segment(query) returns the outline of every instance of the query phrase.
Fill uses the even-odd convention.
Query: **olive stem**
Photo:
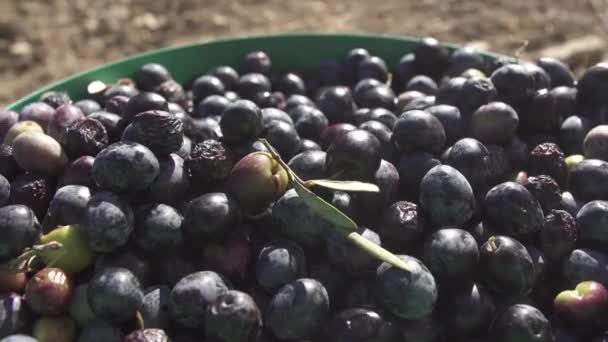
[[[135,320],[136,318],[136,326],[137,330],[144,330],[145,328],[145,324],[143,316],[139,310],[138,312],[137,310]]]
[[[21,273],[26,271],[30,260],[40,254],[45,252],[49,250],[56,250],[62,248],[63,246],[62,244],[56,241],[52,241],[45,244],[34,245],[29,249],[25,251],[19,256],[13,259],[2,265],[0,265],[0,269],[7,272]]]

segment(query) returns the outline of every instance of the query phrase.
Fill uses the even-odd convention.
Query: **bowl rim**
[[[159,55],[184,49],[190,49],[207,45],[236,44],[245,40],[266,39],[300,38],[307,39],[313,38],[326,39],[387,39],[405,43],[415,43],[420,41],[425,37],[417,37],[406,35],[363,33],[359,32],[343,33],[305,32],[295,32],[291,33],[240,35],[218,38],[212,38],[204,40],[160,48],[133,54],[98,65],[91,68],[85,69],[60,79],[53,81],[34,91],[29,93],[6,106],[6,110],[18,110],[28,103],[32,102],[46,92],[53,90],[65,83],[77,80],[78,78],[85,77],[89,74],[93,73],[125,63],[134,59],[152,58]],[[508,56],[483,50],[479,50],[480,54],[486,58],[495,59]],[[439,41],[440,44],[452,50],[466,46],[467,45]]]

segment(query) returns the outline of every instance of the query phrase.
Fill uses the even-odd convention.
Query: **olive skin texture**
[[[579,230],[580,244],[608,252],[608,231],[606,226],[608,223],[608,201],[592,201],[585,204],[578,212],[576,216],[576,220]]]
[[[33,211],[25,205],[9,205],[4,207],[0,208],[0,230],[1,234],[0,243],[1,248],[0,261],[5,262],[17,256],[22,252],[24,248],[31,246],[38,238],[41,232],[41,227]]]
[[[179,248],[183,242],[183,235],[181,230],[183,218],[181,214],[175,209],[165,204],[150,204],[138,209],[135,214],[134,225],[134,238],[137,245],[143,250],[151,254],[162,252],[163,254],[168,250],[173,250]]]
[[[608,309],[605,308],[608,303],[608,289],[600,283],[593,281],[585,281],[580,283],[572,290],[565,290],[559,293],[555,298],[553,302],[553,307],[557,315],[565,321],[567,325],[573,327],[577,330],[583,330],[600,331],[608,321]]]
[[[551,176],[560,186],[565,187],[567,180],[567,173],[568,173],[564,155],[560,148],[555,143],[541,143],[533,148],[530,152],[528,160],[529,175],[536,175],[545,174]]]
[[[318,108],[328,119],[329,123],[344,122],[348,122],[352,121],[353,112],[355,108],[355,104],[353,96],[349,88],[342,86],[338,86],[336,87],[330,87],[324,90],[317,98],[316,103]]]
[[[53,177],[38,173],[30,173],[26,172],[15,177],[10,185],[10,193],[9,204],[20,204],[28,206],[34,213],[40,221],[43,221],[45,213],[48,210],[49,204],[54,194],[55,180]]]
[[[287,187],[288,181],[287,171],[275,160],[267,152],[254,152],[244,157],[235,164],[228,177],[228,187],[244,210],[249,213],[258,213],[266,209],[269,205],[283,194]]]
[[[0,174],[7,178],[7,180],[11,180],[20,169],[14,158],[13,151],[12,147],[8,145],[4,144],[0,144]]]
[[[86,117],[88,118],[96,120],[101,123],[104,127],[106,131],[108,139],[108,143],[113,143],[119,141],[123,132],[123,131],[127,124],[127,122],[117,114],[105,111],[97,111]]]
[[[288,161],[288,165],[302,180],[321,179],[325,177],[326,173],[326,153],[323,151],[309,150],[296,155]]]
[[[426,232],[425,218],[418,206],[412,202],[402,201],[398,201],[384,209],[381,215],[381,223],[378,232],[385,245],[391,250],[406,250],[410,248],[416,243],[420,242]]]
[[[351,124],[347,123],[338,123],[340,124],[335,124],[327,127],[323,130],[319,138],[319,142],[322,149],[326,151],[336,138],[349,132],[357,129],[357,127]]]
[[[104,125],[95,119],[87,118],[70,126],[66,131],[61,142],[67,153],[70,158],[75,158],[87,155],[95,156],[104,148],[108,145],[108,134]]]
[[[262,327],[262,314],[253,299],[247,294],[243,292],[234,290],[230,290],[218,297],[216,301],[208,308],[205,314],[205,332],[207,337],[216,337],[226,341],[232,341],[237,342],[242,341],[255,340],[260,335]]]
[[[10,292],[0,295],[0,311],[2,319],[0,321],[0,339],[13,334],[23,333],[28,325],[31,317],[31,313],[27,308],[25,301],[19,294]]]
[[[50,218],[54,226],[73,224],[77,224],[81,222],[87,204],[91,196],[91,193],[89,188],[85,186],[75,185],[68,185],[58,189],[50,203],[47,213],[47,218]]]
[[[111,342],[121,342],[124,338],[124,334],[119,327],[101,320],[100,319],[96,319],[89,323],[83,328],[77,341],[80,342],[100,342],[104,341]]]
[[[326,159],[327,172],[331,175],[336,175],[341,179],[354,179],[371,177],[380,165],[381,159],[381,146],[379,140],[372,134],[363,130],[355,130],[339,136],[334,140],[327,150]]]
[[[55,108],[48,104],[44,102],[34,102],[27,105],[22,108],[19,114],[19,121],[34,121],[42,127],[47,127],[53,118],[55,112]]]
[[[376,108],[378,107],[390,110],[394,110],[396,103],[396,95],[392,89],[376,80],[372,79],[362,79],[357,85],[354,90],[355,103],[362,108]],[[358,87],[364,82],[366,82],[366,86],[362,87]],[[373,80],[377,82],[369,82]]]
[[[160,95],[156,93],[148,92],[142,92],[130,98],[126,104],[124,111],[121,116],[129,123],[137,114],[147,111],[153,110],[157,110],[168,111],[168,104],[165,98]]]
[[[282,236],[294,241],[305,247],[315,247],[321,245],[325,240],[325,232],[331,229],[330,223],[321,218],[311,209],[307,206],[294,189],[288,189],[276,202],[272,208],[271,218],[276,221],[278,230]]]
[[[258,106],[253,102],[246,100],[237,100],[229,105],[224,111],[221,117],[220,124],[222,133],[226,142],[230,144],[237,144],[253,140],[259,137],[262,132],[263,127],[262,120],[262,115]]]
[[[16,124],[19,120],[19,115],[18,113],[14,111],[4,110],[0,110],[0,140],[3,140],[5,135],[12,126]]]
[[[159,171],[159,162],[155,155],[146,147],[140,144],[131,142],[118,142],[107,147],[100,152],[96,157],[93,165],[92,176],[96,183],[103,189],[119,193],[132,192],[143,190],[151,184],[158,175]]]
[[[465,335],[478,334],[484,331],[488,328],[495,313],[496,307],[490,292],[482,284],[475,283],[456,289],[440,306],[440,310],[443,314],[442,316],[446,321],[449,330],[453,331],[458,335]]]
[[[498,230],[515,237],[526,237],[539,231],[542,225],[544,218],[543,212],[539,203],[525,187],[513,182],[505,182],[494,187],[487,193],[483,202],[485,220]]]
[[[290,110],[289,114],[293,120],[295,128],[301,138],[310,139],[317,141],[323,145],[318,139],[328,126],[329,122],[326,116],[318,109],[310,105],[299,105]],[[330,141],[326,144],[329,145]]]
[[[399,178],[399,174],[397,169],[393,164],[386,160],[381,160],[380,165],[372,177],[367,181],[378,186],[380,192],[373,192],[353,194],[354,209],[358,212],[361,218],[375,218],[381,213],[382,209],[393,203],[397,200],[400,185]]]
[[[599,125],[590,130],[585,137],[583,143],[583,147],[584,153],[587,158],[598,159],[608,161],[608,149],[607,145],[608,139],[608,125]]]
[[[363,253],[350,242],[341,235],[333,234],[328,239],[326,243],[328,258],[331,263],[348,274],[354,277],[360,277],[371,274],[375,271],[379,262],[365,253]],[[359,234],[374,244],[381,245],[381,240],[377,233],[369,229],[361,228]]]
[[[137,311],[142,306],[144,295],[139,281],[135,275],[126,269],[122,268],[107,268],[95,274],[89,283],[88,292],[88,301],[91,309],[97,317],[112,323],[117,323],[124,322],[134,317]]]
[[[135,75],[135,81],[137,85],[141,88],[145,90],[151,90],[162,83],[171,79],[171,75],[169,71],[162,65],[157,63],[148,63],[141,66]]]
[[[442,124],[436,117],[426,112],[418,110],[413,110],[403,113],[397,120],[393,132],[393,139],[397,147],[403,151],[415,151],[428,152],[433,154],[437,154],[445,144],[446,140],[446,134]]]
[[[224,143],[214,139],[208,139],[193,145],[191,153],[184,159],[184,166],[185,170],[192,182],[207,184],[214,184],[223,181],[227,178],[235,163],[235,152]]]
[[[159,174],[147,190],[152,200],[159,202],[164,202],[169,204],[173,204],[183,199],[189,189],[191,182],[190,176],[184,165],[184,159],[176,154],[171,154],[168,156],[163,158],[159,158]]]
[[[570,190],[574,197],[581,201],[604,200],[604,201],[608,200],[608,162],[595,159],[585,159],[573,167],[570,171],[569,180]]]
[[[62,141],[62,138],[67,128],[76,122],[81,120],[85,118],[84,114],[79,108],[74,105],[67,104],[63,105],[56,109],[55,113],[46,130],[49,136],[53,138],[58,141]]]
[[[462,117],[460,111],[457,107],[449,105],[442,104],[438,104],[430,107],[425,110],[436,117],[441,123],[444,128],[446,137],[446,142],[451,143],[456,141],[463,137],[463,122]]]
[[[83,328],[94,320],[96,315],[92,312],[88,303],[87,293],[88,293],[88,284],[82,284],[75,287],[67,309],[67,311],[72,319],[74,320],[79,327]]]
[[[163,285],[159,286],[154,286],[144,289],[144,297],[141,309],[141,314],[147,328],[165,329],[169,329],[170,319],[168,309],[169,295],[171,290],[168,286]]]
[[[207,308],[213,303],[222,295],[228,291],[228,287],[222,277],[217,273],[210,271],[201,271],[187,275],[177,282],[171,291],[169,301],[169,309],[170,317],[182,326],[190,328],[200,328],[204,326]]]
[[[371,133],[380,141],[381,145],[381,156],[385,159],[391,159],[395,153],[395,149],[392,143],[392,133],[390,129],[386,125],[379,121],[374,120],[370,120],[363,123],[359,126],[360,129],[365,130]]]
[[[465,46],[456,50],[450,55],[448,60],[449,66],[446,73],[452,77],[460,75],[464,72],[469,69],[477,69],[482,71],[486,69],[486,64],[477,48],[469,46]]]
[[[74,160],[67,165],[64,170],[59,180],[58,186],[73,185],[79,185],[89,187],[90,190],[96,186],[91,175],[95,157],[89,156],[83,156]]]
[[[190,202],[184,215],[183,230],[186,238],[193,243],[198,239],[203,239],[209,237],[225,236],[232,225],[239,223],[242,217],[241,209],[234,198],[224,193],[210,193],[197,197]]]
[[[398,163],[396,165],[399,173],[400,185],[400,190],[406,199],[411,200],[418,199],[421,181],[428,171],[434,167],[441,164],[441,162],[431,154],[424,152],[414,152],[412,153],[402,153]]]
[[[165,331],[161,329],[150,328],[146,328],[146,329],[134,331],[125,337],[124,342],[139,342],[143,341],[148,342],[170,342],[169,337]]]
[[[559,138],[560,145],[564,150],[565,153],[570,154],[583,154],[583,145],[585,138],[592,127],[591,122],[587,118],[580,116],[572,115],[565,119],[561,124]]]
[[[540,175],[536,176],[528,176],[525,186],[528,191],[535,197],[543,209],[543,213],[549,213],[551,210],[560,208],[561,196],[561,190],[559,186],[550,176],[544,175]]]
[[[423,75],[418,75],[411,78],[408,82],[405,89],[408,91],[419,91],[429,95],[433,95],[437,90],[437,85],[434,80],[427,76]]]
[[[419,70],[424,74],[436,79],[440,75],[445,71],[448,66],[449,60],[449,51],[443,46],[442,46],[438,40],[432,37],[424,37],[418,42],[414,48],[413,53],[415,57],[414,64],[417,70]]]
[[[369,342],[373,341],[384,342],[392,341],[395,337],[396,329],[390,322],[386,320],[379,314],[372,310],[360,308],[349,308],[338,313],[332,320],[328,327],[327,338],[332,341],[341,342],[353,341],[360,342]]]
[[[527,249],[518,241],[512,238],[505,236],[492,236],[480,248],[480,254],[479,269],[482,275],[484,281],[493,292],[509,295],[527,294],[531,291],[535,280],[535,265]]]
[[[130,250],[122,249],[115,252],[106,254],[100,255],[95,262],[95,271],[100,272],[108,268],[115,268],[117,267],[126,269],[132,273],[140,282],[143,287],[149,285],[151,273],[151,263],[149,259],[145,258],[144,254],[136,250]]]
[[[258,285],[272,294],[281,287],[299,278],[305,274],[307,268],[305,255],[303,250],[298,244],[285,240],[277,240],[262,247],[256,261],[256,278]]]
[[[425,265],[419,259],[405,255],[397,255],[401,260],[407,263],[410,268],[409,272],[394,267],[386,263],[382,263],[376,271],[375,292],[377,298],[385,308],[395,315],[401,318],[414,320],[422,318],[432,312],[435,306],[438,296],[437,288],[434,277]]]
[[[574,248],[579,238],[580,233],[580,229],[574,217],[566,211],[562,210],[551,210],[545,218],[540,234],[540,246],[546,258],[552,262],[559,262],[568,255]]]
[[[498,93],[499,98],[505,102],[512,105],[532,98],[536,89],[535,88],[535,83],[534,76],[525,66],[518,64],[508,64],[499,68],[493,72],[490,78]]]
[[[323,285],[316,280],[312,279],[302,278],[288,284],[281,288],[272,299],[266,313],[266,318],[267,326],[274,335],[281,339],[303,339],[310,338],[317,334],[326,320],[329,312],[329,300],[327,292]]]
[[[45,315],[55,315],[59,314],[65,310],[72,294],[72,285],[70,280],[62,269],[49,267],[38,272],[27,282],[25,290],[25,294],[28,300],[28,304],[32,311],[38,314]]]
[[[53,175],[60,173],[68,161],[67,157],[63,149],[59,143],[51,137],[41,133],[29,132],[24,132],[17,137],[13,142],[13,153],[18,165],[24,169],[31,172],[38,172]]]
[[[128,239],[134,228],[133,224],[134,220],[133,212],[128,202],[123,198],[112,193],[106,192],[98,192],[93,195],[89,201],[85,210],[83,220],[82,226],[88,237],[89,245],[91,249],[97,252],[110,252],[127,243]]]
[[[547,57],[542,57],[537,61],[537,65],[543,69],[548,75],[551,80],[551,87],[553,88],[561,86],[573,86],[575,81],[573,73],[567,65],[561,61],[555,58]]]
[[[473,236],[467,231],[455,228],[445,228],[437,231],[432,234],[425,243],[423,260],[435,277],[440,280],[463,280],[471,278],[476,272],[479,253],[477,244]]]
[[[475,190],[486,183],[489,173],[489,152],[485,146],[479,141],[472,138],[463,138],[452,145],[448,154],[445,163],[453,167],[463,174],[468,181]]]
[[[137,114],[132,121],[125,129],[122,136],[122,141],[130,141],[139,143],[147,147],[153,152],[158,155],[166,155],[177,151],[181,147],[183,140],[183,122],[170,113],[163,111],[148,111]]]
[[[506,143],[514,137],[519,124],[519,117],[516,111],[510,106],[501,102],[492,102],[478,108],[473,114],[471,125],[473,136],[484,143],[492,143],[501,144]]]
[[[517,341],[526,342],[549,342],[553,340],[550,323],[541,311],[531,306],[523,304],[515,304],[502,313],[494,323],[491,329],[491,334],[495,339],[495,341],[506,342],[513,342]]]
[[[563,276],[572,287],[583,281],[591,280],[599,282],[603,284],[608,284],[608,254],[595,250],[582,248],[580,249],[575,249],[567,256],[562,265]]]
[[[475,200],[472,189],[465,177],[453,167],[445,165],[438,165],[429,170],[423,178],[420,184],[420,193],[419,202],[422,209],[428,216],[432,222],[440,226],[460,225],[466,222],[472,217],[475,204]]]
[[[270,58],[266,52],[262,51],[253,51],[246,54],[243,58],[240,69],[240,73],[254,73],[252,72],[268,75],[272,67],[272,62]]]
[[[577,103],[585,105],[600,106],[607,104],[602,94],[604,90],[608,88],[608,64],[604,63],[599,63],[587,69],[583,75],[581,76],[576,85],[577,91]]]
[[[296,152],[300,145],[300,138],[296,130],[292,124],[278,120],[273,120],[266,126],[264,135],[266,139],[271,145],[275,146],[282,158],[287,159],[291,158]]]

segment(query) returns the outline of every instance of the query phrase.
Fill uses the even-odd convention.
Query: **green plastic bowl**
[[[255,50],[264,50],[271,56],[274,70],[285,70],[315,71],[322,61],[340,59],[351,49],[360,47],[368,49],[372,54],[382,57],[389,66],[393,66],[402,55],[412,51],[419,39],[408,37],[355,34],[283,34],[279,35],[258,36],[223,39],[160,49],[136,55],[102,65],[55,82],[32,93],[9,105],[8,109],[19,111],[24,105],[38,100],[39,96],[48,91],[55,90],[66,91],[72,99],[80,99],[86,97],[86,88],[89,83],[96,80],[111,83],[119,79],[132,76],[142,64],[153,62],[163,64],[178,82],[186,82],[214,67],[220,65],[238,66],[245,54]],[[489,59],[497,58],[498,54],[484,53],[483,55]],[[451,44],[445,44],[450,50],[459,47]]]

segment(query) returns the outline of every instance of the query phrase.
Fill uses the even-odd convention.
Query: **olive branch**
[[[408,264],[389,251],[378,245],[370,241],[358,233],[358,225],[350,218],[335,207],[314,193],[309,188],[313,186],[318,186],[334,190],[349,192],[380,192],[378,185],[356,181],[340,181],[328,179],[324,179],[303,181],[281,158],[280,156],[272,146],[266,139],[261,139],[261,141],[267,149],[272,158],[285,170],[288,176],[288,181],[303,201],[311,210],[327,221],[333,224],[333,227],[354,244],[371,256],[377,259],[388,263],[393,266],[410,273],[411,269]]]

